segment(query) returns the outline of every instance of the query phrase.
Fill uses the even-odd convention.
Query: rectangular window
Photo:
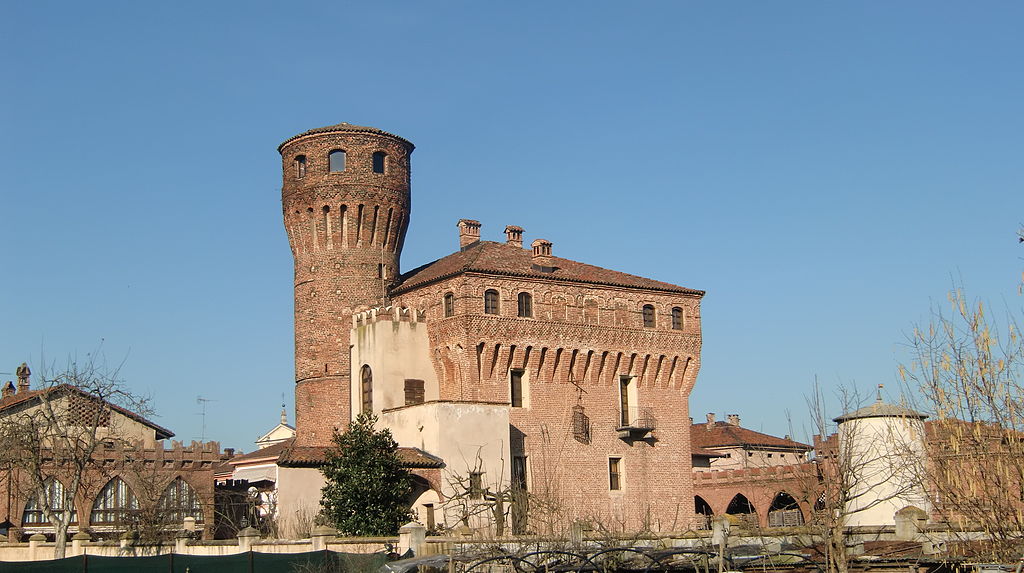
[[[511,485],[514,491],[527,491],[527,462],[525,456],[513,456],[511,470]]]
[[[471,472],[469,476],[469,493],[471,499],[481,499],[483,495],[483,484],[482,480],[483,472]]]
[[[510,379],[510,399],[512,407],[523,407],[523,382],[524,370],[518,369],[511,370]]]
[[[609,489],[613,491],[617,491],[622,489],[621,470],[621,458],[616,457],[608,458]]]
[[[620,376],[620,426],[628,426],[632,420],[631,411],[631,405],[630,395],[633,391],[633,378],[628,376]]]
[[[424,380],[416,379],[405,379],[405,404],[408,405],[422,404],[425,400],[425,384]]]

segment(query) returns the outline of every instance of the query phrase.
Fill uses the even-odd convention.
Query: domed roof
[[[834,418],[833,422],[840,423],[856,419],[888,417],[902,418],[923,419],[927,418],[927,415],[915,411],[904,407],[886,403],[879,398],[876,402],[870,405],[859,409],[853,412]]]
[[[415,147],[411,142],[399,136],[373,127],[356,125],[345,122],[333,125],[311,129],[291,137],[287,139],[278,146],[279,153],[284,146],[294,140],[305,136],[322,133],[343,132],[359,132],[383,135],[397,139],[408,145],[410,151]]]

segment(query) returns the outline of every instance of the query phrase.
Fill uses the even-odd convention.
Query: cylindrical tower
[[[297,444],[306,446],[329,445],[334,427],[344,428],[350,419],[350,342],[351,315],[359,308],[380,304],[393,280],[398,276],[400,255],[408,223],[410,208],[410,156],[415,146],[409,141],[375,128],[344,123],[306,131],[280,144],[283,172],[282,202],[285,225],[294,259],[296,407]]]

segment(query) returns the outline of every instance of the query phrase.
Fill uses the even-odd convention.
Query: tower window
[[[643,326],[647,328],[651,328],[655,327],[655,311],[654,306],[649,304],[643,306],[642,310],[643,322]]]
[[[523,407],[524,403],[524,388],[523,386],[524,370],[520,369],[515,369],[510,372],[510,401],[512,407]]]
[[[489,289],[484,294],[484,312],[487,314],[499,314],[499,295],[497,290]]]
[[[525,292],[520,292],[518,295],[518,316],[527,318],[532,317],[532,294]]]
[[[454,306],[454,294],[449,292],[444,295],[444,300],[443,304],[444,308],[444,314],[445,318],[454,316],[455,311]]]
[[[616,457],[612,457],[608,459],[608,463],[609,489],[613,491],[617,491],[622,489],[621,458]]]
[[[372,158],[372,168],[374,173],[385,173],[385,165],[387,154],[384,152],[378,151],[373,153]]]
[[[672,310],[672,329],[677,330],[683,330],[683,309],[679,307],[674,307]]]
[[[329,153],[329,172],[341,172],[345,170],[346,154],[345,150],[334,150]]]
[[[363,365],[360,372],[361,388],[362,408],[361,412],[365,414],[371,414],[373,410],[372,383],[372,373],[371,368],[367,365]]]
[[[637,389],[635,377],[624,375],[620,377],[620,426],[627,427],[637,418],[636,405],[637,407]]]
[[[294,161],[295,163],[295,174],[297,178],[304,178],[306,171],[306,155],[297,155]]]

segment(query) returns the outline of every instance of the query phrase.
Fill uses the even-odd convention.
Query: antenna
[[[201,434],[199,438],[199,442],[205,442],[206,418],[206,413],[207,403],[217,400],[205,398],[197,394],[196,403],[201,405],[201,412],[196,415],[201,415]]]

